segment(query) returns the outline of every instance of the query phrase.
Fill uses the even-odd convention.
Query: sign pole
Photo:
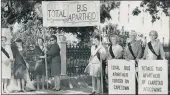
[[[47,59],[47,55],[45,50],[45,64],[46,74],[46,78],[47,82],[46,80],[47,84],[47,90],[48,88],[48,72]],[[44,39],[46,43],[47,42],[45,36],[45,35],[44,35]],[[44,31],[44,34],[45,34],[46,34],[46,31]],[[47,48],[46,45],[45,48]]]
[[[100,59],[101,71],[101,92],[103,95],[103,67],[101,53],[100,55]],[[100,24],[99,26],[99,30],[101,35],[100,40],[101,45],[102,43],[102,32],[100,28]]]

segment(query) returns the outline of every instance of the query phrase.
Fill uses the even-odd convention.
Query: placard
[[[92,26],[99,25],[100,23],[100,1],[61,1],[42,1],[42,5],[43,19],[43,26],[46,27],[50,26],[53,27],[72,27],[88,26]]]
[[[168,64],[167,60],[140,60],[139,63],[138,67],[139,71],[139,82],[138,93],[141,94],[168,94]]]
[[[108,81],[109,89],[109,94],[135,94],[136,89],[135,84],[135,62],[133,60],[129,61],[123,60],[118,60],[112,59],[114,60],[108,60],[108,79],[109,83]]]

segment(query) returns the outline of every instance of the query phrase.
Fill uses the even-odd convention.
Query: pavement
[[[50,90],[38,91],[26,92],[12,93],[6,93],[2,95],[9,94],[13,94],[11,95],[17,94],[21,95],[19,94],[23,95],[21,94],[33,94],[31,95],[38,94],[90,94],[92,92],[92,88],[90,87],[86,88],[83,88],[79,89],[81,88],[76,88],[68,90],[52,91]]]

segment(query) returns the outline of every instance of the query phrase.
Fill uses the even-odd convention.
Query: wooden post
[[[103,71],[102,58],[100,53],[100,59],[101,71],[101,92],[103,95]],[[101,35],[100,42],[102,45],[102,39],[101,41],[102,37],[102,32],[100,28],[101,28],[99,24],[99,30]]]
[[[47,59],[47,55],[45,50],[45,66],[46,74],[46,78],[47,88],[48,90],[48,72]],[[47,44],[47,42],[44,34],[44,38],[44,39]],[[45,35],[46,34],[46,30],[45,29],[44,33]],[[47,48],[46,45],[45,48]]]

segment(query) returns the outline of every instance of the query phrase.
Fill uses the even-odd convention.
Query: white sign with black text
[[[139,76],[139,81],[138,94],[168,94],[168,61],[166,60],[140,60],[138,65],[139,73],[138,72]]]
[[[52,27],[73,27],[88,26],[92,26],[99,25],[100,23],[100,1],[42,1],[42,5],[43,19],[43,26],[47,27],[51,26]]]
[[[136,90],[135,83],[135,62],[134,60],[128,61],[124,60],[120,60],[112,59],[113,60],[108,60],[108,80],[109,90],[109,94],[134,94],[136,93],[135,90],[136,92],[135,88]]]

